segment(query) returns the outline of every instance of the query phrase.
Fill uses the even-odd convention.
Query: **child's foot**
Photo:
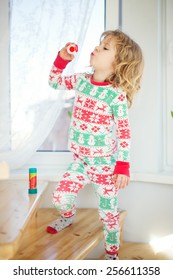
[[[58,232],[71,225],[73,221],[74,217],[74,215],[68,218],[65,218],[61,216],[56,220],[51,223],[47,228],[47,232],[53,234],[57,233]]]
[[[119,260],[119,259],[118,255],[114,255],[106,254],[105,256],[105,260]]]

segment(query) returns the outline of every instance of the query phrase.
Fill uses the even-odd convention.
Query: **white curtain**
[[[79,46],[79,51],[74,61],[68,65],[67,72],[69,73],[75,70],[87,29],[89,20],[96,0],[29,0],[11,0],[10,11],[11,38],[10,51],[11,56],[10,65],[10,101],[9,105],[11,109],[8,124],[4,123],[4,126],[8,125],[9,129],[8,134],[10,138],[10,150],[7,151],[5,142],[7,138],[0,134],[0,161],[6,161],[12,170],[19,168],[26,162],[45,140],[52,128],[62,108],[64,100],[62,93],[55,91],[48,86],[48,79],[49,71],[59,49],[68,41],[75,41]]]

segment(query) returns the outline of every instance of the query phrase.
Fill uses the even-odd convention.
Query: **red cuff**
[[[130,172],[129,170],[130,166],[129,162],[117,161],[116,164],[115,168],[113,173],[116,174],[122,174],[127,176],[130,177]]]
[[[60,56],[60,52],[58,52],[58,54],[54,62],[54,65],[58,68],[63,70],[64,69],[65,69],[68,63],[72,61],[70,60],[65,60]]]

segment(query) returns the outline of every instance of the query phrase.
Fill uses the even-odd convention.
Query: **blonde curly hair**
[[[112,83],[112,86],[117,86],[122,88],[122,90],[126,92],[129,108],[132,104],[134,95],[140,88],[141,79],[143,71],[144,62],[142,53],[141,49],[137,43],[133,41],[130,37],[123,32],[118,29],[113,31],[107,31],[103,32],[100,39],[101,41],[109,36],[111,39],[115,39],[115,43],[116,51],[115,60],[113,64],[114,69],[114,73],[109,76],[106,80]]]

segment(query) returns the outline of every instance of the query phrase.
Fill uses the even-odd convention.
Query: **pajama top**
[[[109,82],[97,82],[92,79],[92,76],[85,73],[76,74],[69,76],[63,76],[62,71],[70,61],[62,59],[59,54],[55,60],[49,75],[49,85],[55,89],[75,90],[75,97],[69,134],[69,142],[68,146],[69,150],[78,155],[90,158],[111,156],[115,154],[116,164],[114,171],[115,174],[124,174],[129,176],[129,163],[130,141],[130,128],[128,114],[128,107],[126,95],[120,87],[113,87]]]

